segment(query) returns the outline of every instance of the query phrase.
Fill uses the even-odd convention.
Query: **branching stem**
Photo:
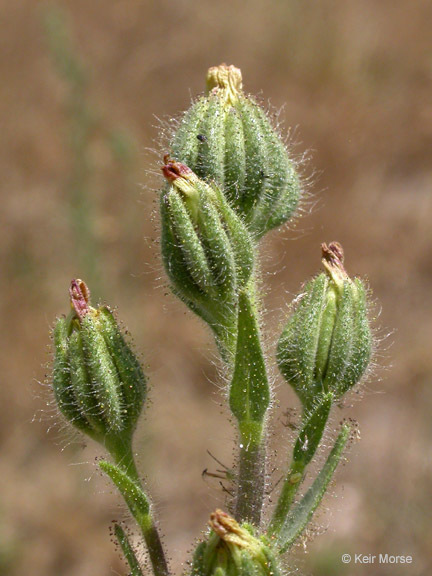
[[[107,447],[115,462],[115,466],[103,460],[100,464],[102,469],[111,479],[118,488],[131,512],[140,528],[147,547],[154,574],[154,576],[169,576],[169,570],[162,544],[152,513],[148,499],[144,491],[134,458],[131,443],[120,443],[113,440],[107,440]]]

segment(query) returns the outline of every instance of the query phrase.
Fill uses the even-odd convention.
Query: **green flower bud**
[[[264,537],[255,536],[253,527],[248,524],[239,525],[232,517],[220,510],[216,510],[210,517],[211,532],[207,541],[200,543],[196,550],[192,566],[192,576],[279,576],[280,572],[275,555]]]
[[[254,237],[259,238],[268,231],[286,222],[291,217],[299,202],[300,191],[300,181],[293,162],[281,137],[273,127],[268,115],[254,99],[243,92],[241,71],[236,67],[223,65],[209,69],[207,76],[207,94],[197,99],[184,115],[171,145],[173,156],[190,167],[201,178],[219,185],[233,208],[247,224]]]
[[[53,389],[58,407],[67,420],[77,428],[94,439],[109,446],[111,441],[129,439],[135,428],[146,396],[146,378],[138,361],[125,340],[111,311],[105,306],[95,309],[89,305],[90,295],[86,284],[80,280],[73,280],[70,287],[71,314],[66,318],[58,319],[54,329],[54,356]]]
[[[162,254],[165,267],[172,284],[173,291],[196,313],[208,323],[214,331],[219,344],[225,353],[232,350],[235,334],[239,291],[245,287],[253,271],[254,255],[252,241],[244,224],[230,207],[224,196],[217,187],[211,186],[200,179],[185,165],[165,158],[166,164],[162,169],[168,184],[161,198],[162,244]]]
[[[346,272],[343,265],[343,250],[339,243],[334,242],[329,245],[322,244],[323,264],[326,270],[307,284],[302,292],[294,301],[294,310],[279,340],[277,354],[279,367],[284,377],[293,387],[305,407],[311,407],[316,399],[324,393],[330,392],[337,398],[344,394],[362,378],[370,361],[372,349],[372,337],[368,317],[367,290],[359,278],[351,279]]]

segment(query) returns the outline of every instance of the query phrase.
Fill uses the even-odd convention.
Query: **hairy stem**
[[[235,516],[239,522],[247,520],[257,526],[260,524],[263,501],[265,482],[265,441],[259,443],[251,442],[249,438],[241,436],[239,459],[239,464],[238,487],[235,512]]]
[[[287,474],[272,518],[269,527],[269,533],[278,533],[284,524],[304,475],[307,466],[311,461],[315,455],[320,444],[328,419],[332,405],[333,395],[329,393],[316,400],[315,406],[303,414],[303,423],[294,447],[292,461]]]
[[[349,425],[344,424],[341,429],[330,453],[323,467],[314,481],[303,497],[290,511],[286,519],[277,536],[277,542],[280,554],[282,554],[290,547],[291,547],[310,521],[315,511],[322,500],[325,494],[329,484],[343,455],[344,450],[349,439],[351,429]]]
[[[168,566],[160,537],[154,519],[149,502],[142,485],[133,454],[131,442],[119,442],[114,439],[107,439],[106,446],[115,461],[115,466],[103,460],[100,464],[102,469],[111,479],[117,487],[140,528],[147,547],[153,570],[155,576],[169,576]]]
[[[273,516],[268,529],[270,534],[278,533],[282,527],[293,502],[299,486],[303,477],[305,467],[304,463],[300,463],[292,462],[282,488]]]

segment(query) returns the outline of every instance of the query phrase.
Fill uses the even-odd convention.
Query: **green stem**
[[[116,465],[124,471],[130,479],[137,483],[141,486],[141,480],[136,465],[132,447],[132,435],[125,438],[120,438],[116,435],[107,436],[105,440],[105,448],[111,455]]]
[[[329,484],[342,457],[346,445],[349,439],[351,429],[349,425],[344,424],[341,429],[330,453],[323,467],[316,478],[304,496],[290,511],[278,535],[277,542],[280,554],[284,553],[289,547],[291,547],[310,521],[315,511],[322,500],[325,494]]]
[[[294,500],[296,494],[304,474],[305,466],[303,462],[298,463],[292,462],[282,488],[275,510],[268,529],[269,534],[274,534],[279,532],[283,525]]]
[[[265,416],[270,403],[270,392],[263,352],[260,341],[260,331],[257,308],[253,294],[254,288],[252,282],[248,290],[239,294],[237,342],[229,399],[231,411],[238,421],[240,436],[239,471],[236,504],[236,519],[241,522],[247,520],[258,526],[260,522],[264,496],[266,448],[265,435]]]
[[[257,444],[249,435],[241,435],[240,445],[239,460],[238,488],[236,501],[235,516],[238,521],[248,521],[257,526],[260,524],[264,493],[265,483],[265,443],[263,440]]]
[[[269,526],[269,533],[274,534],[278,534],[284,524],[304,475],[305,469],[315,455],[320,444],[329,416],[332,404],[333,396],[329,393],[316,400],[316,404],[303,414],[303,424],[294,447],[292,461],[281,491],[274,513]]]
[[[121,440],[115,437],[106,440],[106,447],[114,459],[116,466],[102,460],[100,464],[104,472],[108,474],[119,490],[141,530],[144,539],[147,547],[155,576],[169,576],[169,571],[161,541],[151,510],[148,499],[143,489],[142,484],[136,465],[132,450],[132,442]]]

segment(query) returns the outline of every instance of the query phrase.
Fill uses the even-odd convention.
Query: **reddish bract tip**
[[[81,319],[88,313],[89,309],[90,292],[85,282],[79,279],[73,279],[71,283],[69,291],[71,304],[77,316]]]
[[[341,270],[345,271],[343,266],[344,258],[344,252],[342,247],[340,243],[336,242],[332,242],[328,245],[324,242],[321,246],[322,252],[322,258],[328,263],[332,266],[340,269]]]
[[[227,538],[228,534],[241,534],[241,529],[239,525],[234,518],[233,519],[230,515],[219,509],[218,509],[210,515],[210,519],[209,524],[212,529],[223,539]]]
[[[337,242],[332,242],[328,245],[324,243],[321,245],[322,253],[322,262],[326,270],[334,282],[340,287],[342,287],[345,281],[349,279],[349,277],[343,265],[344,259],[344,252],[342,246]]]
[[[169,155],[165,155],[164,158],[165,165],[161,169],[165,178],[169,181],[172,182],[179,178],[187,178],[193,172],[190,168],[183,164],[170,159]]]

